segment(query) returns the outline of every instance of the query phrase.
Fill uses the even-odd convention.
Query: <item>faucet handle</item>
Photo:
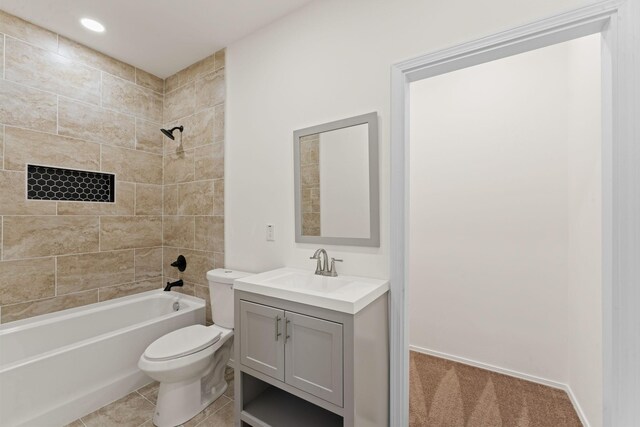
[[[343,260],[341,259],[331,258],[331,263],[330,268],[328,272],[328,275],[331,277],[336,277],[338,276],[337,271],[335,266],[335,262],[343,262]]]

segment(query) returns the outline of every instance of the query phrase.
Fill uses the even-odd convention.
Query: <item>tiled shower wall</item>
[[[224,51],[220,51],[167,78],[165,84],[164,121],[166,127],[185,126],[181,139],[180,132],[174,131],[175,141],[165,138],[163,236],[165,281],[182,278],[185,283],[183,291],[205,299],[209,305],[209,295],[206,272],[215,267],[224,267],[224,146],[225,58]],[[187,258],[187,270],[181,274],[170,265],[181,254]],[[210,310],[207,308],[207,318],[210,323]]]
[[[164,108],[164,80],[97,52],[56,34],[0,11],[0,235],[0,323],[162,287],[164,244],[167,275],[174,277],[168,264],[181,251],[190,262],[184,278],[188,283],[183,291],[206,296],[206,270],[223,264],[222,200],[223,192],[224,52],[219,53],[186,69],[167,79],[169,104]],[[27,163],[116,173],[116,202],[112,204],[75,202],[29,201],[25,199],[25,168]],[[166,140],[159,131],[161,123],[177,121],[185,125],[184,150],[173,144],[163,145]],[[163,184],[167,184],[165,225],[163,234]]]

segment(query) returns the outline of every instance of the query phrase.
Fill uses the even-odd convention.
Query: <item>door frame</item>
[[[407,426],[409,411],[409,361],[407,288],[409,276],[408,250],[409,246],[409,84],[415,81],[596,33],[602,36],[602,226],[603,426],[619,427],[640,425],[640,364],[637,359],[640,354],[640,309],[634,306],[640,299],[640,119],[640,48],[640,0],[601,0],[591,4],[505,31],[395,64],[391,68],[391,192],[390,256],[391,278],[390,311],[390,426]]]

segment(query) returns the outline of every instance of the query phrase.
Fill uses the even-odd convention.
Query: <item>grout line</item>
[[[157,404],[153,402],[141,393],[140,394],[139,390],[135,390],[137,391],[135,392],[147,401],[155,406]]]
[[[54,257],[54,296],[58,296],[58,291],[57,287],[58,283],[58,268],[57,264],[58,256]]]
[[[3,34],[3,79],[6,79],[6,35]]]
[[[223,397],[227,398],[228,402],[223,405],[214,412],[205,418],[193,427],[197,427],[203,425],[204,425],[205,421],[219,412],[228,405],[233,402],[233,400],[228,398],[228,397],[223,394],[221,397]]]

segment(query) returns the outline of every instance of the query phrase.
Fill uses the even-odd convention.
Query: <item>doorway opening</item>
[[[602,425],[602,249],[601,38],[599,33],[423,79],[410,84],[409,266],[408,295],[410,365],[409,426],[446,426],[524,425],[559,426]]]
[[[390,426],[407,426],[409,418],[409,337],[408,282],[410,278],[409,247],[409,203],[410,141],[409,117],[410,83],[427,78],[598,33],[602,36],[601,64],[602,142],[601,185],[602,217],[601,230],[602,248],[601,259],[602,277],[602,410],[604,426],[640,425],[640,407],[636,404],[640,389],[640,367],[636,357],[640,347],[637,332],[640,316],[637,304],[639,294],[640,272],[637,261],[640,256],[640,171],[637,164],[640,153],[637,137],[640,133],[640,83],[640,62],[637,57],[640,50],[640,2],[624,0],[601,0],[594,3],[489,36],[397,63],[391,67],[391,109],[390,256],[391,278],[390,309]]]

